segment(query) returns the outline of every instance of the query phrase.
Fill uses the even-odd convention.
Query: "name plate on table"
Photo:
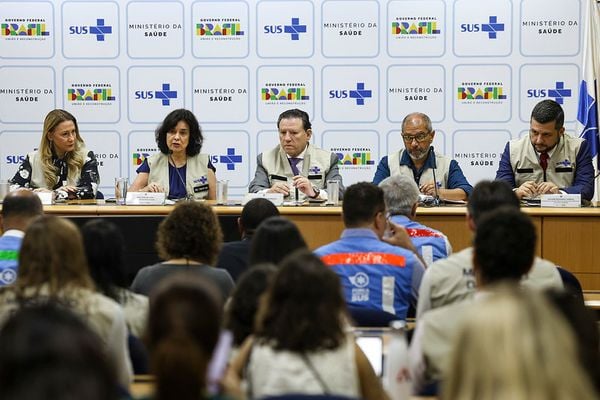
[[[126,199],[126,205],[164,205],[166,197],[165,193],[147,192],[127,192]]]
[[[540,196],[541,203],[541,207],[573,208],[581,207],[581,194],[544,194]]]
[[[283,194],[279,193],[247,193],[244,197],[242,203],[242,205],[244,205],[249,201],[255,198],[264,198],[272,202],[275,206],[279,206],[283,205]]]
[[[53,203],[53,197],[54,193],[52,192],[35,192],[35,193],[39,198],[43,206],[44,205],[52,205]]]

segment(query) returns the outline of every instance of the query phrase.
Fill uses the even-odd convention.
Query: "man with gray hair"
[[[374,184],[378,184],[384,179],[390,176],[405,175],[413,178],[422,194],[450,200],[466,200],[473,188],[468,182],[456,160],[451,159],[438,152],[434,152],[431,145],[435,135],[430,118],[426,114],[415,112],[407,115],[402,122],[401,134],[405,148],[383,157],[378,165],[373,181]]]
[[[428,227],[415,221],[417,207],[419,200],[419,190],[414,180],[407,176],[403,175],[394,175],[382,181],[379,185],[384,190],[384,198],[388,214],[392,222],[402,226],[406,229],[415,247],[420,254],[428,266],[437,260],[448,257],[452,252],[452,248],[447,236],[441,232]]]

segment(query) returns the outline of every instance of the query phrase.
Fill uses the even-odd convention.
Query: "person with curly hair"
[[[99,182],[98,164],[94,153],[85,149],[85,143],[80,135],[76,119],[73,115],[63,109],[56,109],[51,111],[46,115],[43,126],[43,133],[38,150],[28,153],[26,157],[11,180],[11,190],[15,190],[20,187],[32,189],[37,192],[54,192],[54,196],[59,200],[74,199],[95,199]]]
[[[223,300],[228,297],[234,286],[232,278],[227,271],[213,267],[222,242],[222,233],[217,217],[209,206],[194,202],[185,202],[177,205],[171,213],[161,223],[158,228],[156,245],[159,256],[165,261],[157,264],[145,267],[139,270],[131,286],[132,290],[137,293],[148,295],[157,284],[167,276],[181,272],[189,272],[203,276],[215,283],[220,290]]]
[[[146,158],[136,171],[138,175],[128,191],[163,192],[171,199],[191,198],[196,199],[216,199],[216,171],[207,154],[200,153],[204,139],[198,121],[191,111],[184,109],[177,109],[168,114],[155,133],[156,142],[160,152]]]

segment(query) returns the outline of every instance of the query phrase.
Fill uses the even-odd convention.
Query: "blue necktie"
[[[297,165],[302,159],[303,158],[290,157],[289,160],[292,171],[294,175],[294,176],[299,175],[300,175],[300,172],[297,166]]]

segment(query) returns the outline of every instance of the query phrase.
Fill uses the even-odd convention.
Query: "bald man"
[[[454,200],[466,200],[473,188],[468,182],[457,162],[443,155],[437,151],[433,152],[431,145],[435,135],[430,118],[425,114],[416,112],[407,115],[402,122],[401,133],[405,148],[382,158],[373,179],[373,184],[378,184],[389,176],[400,175],[406,175],[414,179],[421,193],[425,195],[438,196],[443,199]],[[433,170],[435,170],[436,185],[434,185],[434,177]]]
[[[25,231],[31,222],[37,217],[43,214],[43,206],[38,196],[30,190],[22,189],[11,192],[5,196],[2,205],[2,210],[0,214],[0,224],[3,233],[0,237],[0,286],[4,286],[12,284],[16,280],[18,265],[18,257]]]

